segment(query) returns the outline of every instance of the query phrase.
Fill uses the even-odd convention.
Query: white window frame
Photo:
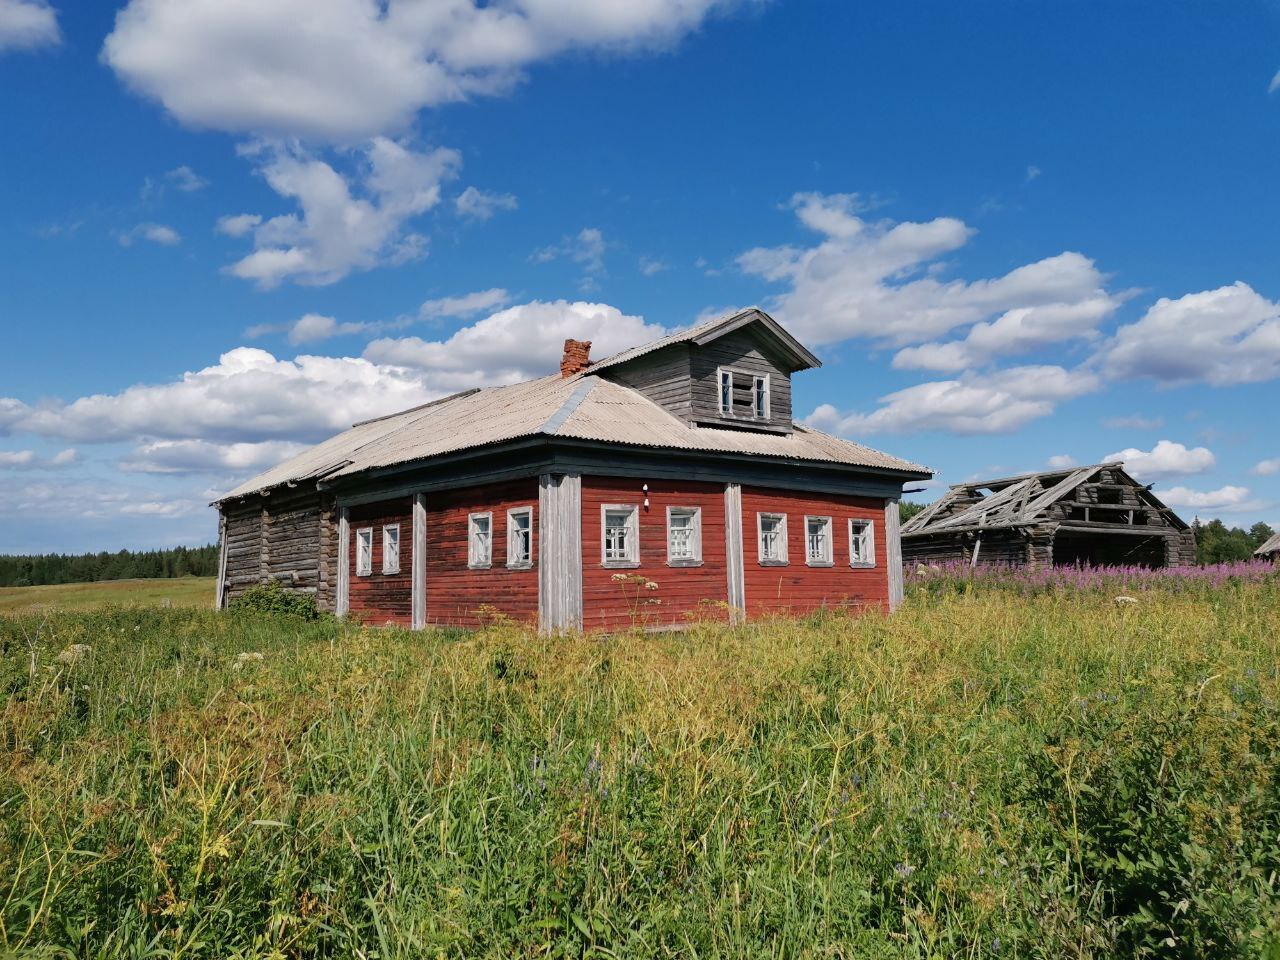
[[[771,415],[771,375],[765,375],[755,375],[753,381],[753,410],[755,419],[769,419]],[[759,402],[762,396],[764,405]]]
[[[356,576],[368,576],[372,574],[373,539],[374,527],[359,527],[355,532]]]
[[[805,549],[806,565],[812,567],[829,567],[834,565],[833,520],[831,516],[807,515],[805,519]],[[815,558],[811,553],[810,544],[810,524],[815,521],[821,522],[823,526],[825,535],[825,548],[823,556]]]
[[[492,566],[494,533],[492,512],[476,512],[468,515],[467,537],[468,569],[487,569]],[[482,560],[478,557],[476,533],[476,521],[483,518],[487,521],[488,548],[486,557]]]
[[[770,415],[771,399],[771,379],[769,374],[757,374],[728,367],[717,367],[717,400],[720,416],[725,418],[742,419],[768,419]],[[749,379],[751,383],[751,412],[749,416],[735,413],[733,407],[735,377]],[[761,410],[758,400],[759,387],[763,383],[764,410]],[[725,403],[724,387],[726,376],[728,380],[729,394],[727,407]]]
[[[639,504],[601,504],[601,564],[607,568],[633,568],[639,566]],[[627,521],[626,558],[608,558],[607,547],[608,514],[612,511],[627,511],[629,515]]]
[[[532,567],[534,542],[533,508],[528,506],[509,509],[507,513],[507,568],[512,569],[527,569]],[[517,516],[528,517],[528,555],[522,558],[518,557],[517,527],[514,521]]]
[[[877,567],[875,539],[875,526],[873,520],[850,518],[848,522],[850,567],[861,569],[870,569]],[[863,539],[866,547],[865,553],[871,558],[867,560],[855,560],[855,540],[859,538]]]
[[[387,575],[400,574],[400,523],[385,524],[382,529],[382,574]]]
[[[787,514],[765,511],[759,511],[757,515],[757,533],[758,563],[763,566],[784,566],[789,564],[788,537],[788,523]],[[780,519],[781,557],[767,557],[764,536],[764,521],[766,517]]]
[[[667,529],[667,564],[672,567],[693,566],[702,565],[702,546],[701,507],[668,506],[666,511]],[[692,556],[676,556],[673,551],[673,533],[672,517],[677,514],[692,517],[689,525]]]

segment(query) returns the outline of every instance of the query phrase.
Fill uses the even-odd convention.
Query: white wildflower
[[[655,591],[659,589],[659,583],[650,580],[645,583],[645,589],[652,591]]]
[[[1122,595],[1114,598],[1114,602],[1119,605],[1135,604],[1138,602],[1135,597]]]
[[[74,665],[93,649],[88,645],[80,643],[76,643],[68,646],[56,656],[57,661],[66,665]]]
[[[242,670],[247,663],[259,662],[264,660],[263,654],[256,652],[244,652],[237,655],[233,664],[233,670]]]
[[[629,579],[628,575],[620,573],[616,573],[611,576],[611,580],[615,582],[623,582]]]

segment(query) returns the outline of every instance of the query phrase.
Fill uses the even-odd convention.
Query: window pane
[[[784,556],[784,518],[779,515],[762,515],[760,519],[761,539],[761,558],[768,560],[782,560]]]
[[[609,562],[623,562],[633,560],[632,549],[633,541],[631,523],[634,511],[630,509],[606,510],[604,524],[604,559]]]
[[[808,518],[807,523],[806,535],[807,551],[807,558],[809,562],[829,562],[831,557],[830,550],[830,520],[826,518]]]
[[[850,558],[853,564],[869,564],[874,563],[873,548],[873,529],[870,521],[851,521]]]
[[[485,514],[470,517],[469,561],[472,565],[483,566],[489,565],[491,557],[491,518]]]
[[[526,564],[531,562],[531,513],[527,511],[520,511],[509,514],[509,523],[508,564]]]
[[[383,528],[383,573],[399,573],[399,526],[388,526]]]
[[[758,417],[766,417],[768,414],[768,405],[766,385],[767,380],[763,377],[757,377],[755,380],[755,415]]]
[[[727,371],[722,371],[720,375],[720,409],[722,413],[727,413],[731,412],[732,406],[732,373]]]
[[[698,555],[696,539],[696,511],[687,509],[673,510],[669,512],[668,544],[669,560],[696,560]]]

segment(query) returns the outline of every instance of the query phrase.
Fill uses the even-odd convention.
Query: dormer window
[[[718,372],[719,392],[719,412],[721,416],[745,419],[768,419],[770,415],[770,379],[768,375],[761,375],[721,368]]]

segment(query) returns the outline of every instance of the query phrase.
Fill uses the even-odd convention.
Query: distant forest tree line
[[[1247,530],[1237,527],[1228,528],[1219,518],[1203,523],[1196,521],[1191,524],[1196,535],[1197,559],[1198,564],[1212,564],[1248,560],[1259,547],[1274,534],[1274,529],[1264,522],[1255,523]],[[900,501],[900,517],[904,523],[924,509],[926,505],[909,501]]]
[[[191,548],[185,547],[148,551],[122,551],[77,555],[57,554],[0,556],[0,587],[44,585],[127,579],[157,579],[189,576],[210,577],[217,575],[219,559],[217,544]],[[1229,528],[1217,518],[1206,523],[1193,523],[1197,541],[1197,561],[1203,564],[1246,560],[1275,532],[1267,523],[1258,522],[1246,530],[1236,527]],[[922,504],[903,500],[899,506],[903,522],[924,508]]]
[[[211,544],[194,548],[184,547],[147,551],[122,551],[77,555],[60,554],[0,556],[0,587],[74,583],[129,579],[157,579],[189,576],[210,577],[218,575],[219,546]]]

